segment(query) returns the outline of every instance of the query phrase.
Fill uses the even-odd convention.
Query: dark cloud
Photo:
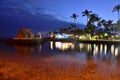
[[[15,36],[19,28],[29,28],[33,30],[34,32],[43,31],[53,31],[60,27],[64,27],[66,25],[71,24],[71,23],[63,21],[58,19],[54,16],[53,15],[45,14],[44,12],[46,9],[41,6],[40,6],[30,3],[34,1],[32,0],[21,0],[23,1],[19,0],[0,0],[0,29],[1,27],[0,32],[0,37],[11,37]]]
[[[64,25],[68,23],[55,19],[53,16],[49,15],[40,14],[37,16],[33,16],[30,14],[24,13],[20,13],[20,15],[12,16],[0,16],[0,29],[1,27],[0,32],[0,36],[6,37],[15,36],[15,33],[16,35],[18,29],[21,28],[29,28],[31,29],[35,32],[42,31],[46,31],[55,30],[56,28]]]
[[[32,14],[35,13],[33,14],[38,13],[46,9],[41,6],[38,6],[33,3],[32,4],[33,0],[3,0],[1,1],[0,2],[0,12],[4,13],[3,12],[3,9],[5,13],[8,12],[9,10],[17,12],[18,11],[24,10],[25,12],[25,10]],[[35,2],[35,1],[34,0],[34,2]],[[6,11],[7,12],[5,12],[5,11]]]

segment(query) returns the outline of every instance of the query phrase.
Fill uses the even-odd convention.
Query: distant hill
[[[20,14],[4,15],[0,15],[0,29],[1,27],[0,32],[0,37],[5,37],[9,38],[7,37],[12,37],[16,35],[19,28],[29,28],[33,30],[33,32],[44,31],[53,31],[57,29],[57,28],[61,28],[66,26],[67,25],[71,24],[72,23],[56,19],[54,16],[43,14],[35,15],[35,16],[30,14],[24,13],[20,13]],[[84,28],[86,26],[82,24],[77,24],[80,28]]]

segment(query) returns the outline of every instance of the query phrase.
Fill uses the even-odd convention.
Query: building
[[[32,30],[25,28],[20,28],[18,31],[17,35],[13,38],[16,39],[34,39],[35,37],[34,36],[34,32],[33,34]]]

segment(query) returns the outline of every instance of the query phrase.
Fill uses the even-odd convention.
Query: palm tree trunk
[[[119,20],[119,9],[118,11],[118,22]]]
[[[74,19],[75,27],[76,25],[76,19]]]
[[[87,24],[88,22],[88,15],[87,17]]]

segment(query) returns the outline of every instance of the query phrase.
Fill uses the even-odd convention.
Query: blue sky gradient
[[[72,23],[73,23],[73,19],[69,17],[74,13],[75,13],[79,15],[78,20],[77,18],[77,23],[81,25],[78,26],[81,28],[83,28],[86,23],[86,17],[82,17],[81,11],[82,12],[86,9],[90,10],[95,13],[96,13],[101,17],[104,19],[108,20],[110,19],[111,21],[112,19],[115,24],[117,20],[117,12],[112,12],[114,6],[118,4],[120,4],[120,1],[118,0],[0,0],[0,28],[1,26],[0,33],[0,37],[8,37],[15,36],[19,28],[29,28],[33,30],[34,32],[43,31],[52,31],[57,29],[58,28],[64,27],[69,24]]]

